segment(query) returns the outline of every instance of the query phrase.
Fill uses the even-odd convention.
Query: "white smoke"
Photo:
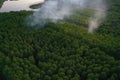
[[[89,24],[88,32],[90,32],[90,33],[97,29],[104,20],[106,16],[107,11],[106,13],[107,8],[105,0],[93,0],[93,2],[89,5],[91,9],[92,8],[95,12],[94,15],[90,17]]]
[[[104,19],[106,14],[106,5],[103,0],[47,0],[39,9],[39,10],[33,13],[34,14],[29,17],[33,20],[29,23],[32,25],[43,25],[47,22],[49,21],[54,22],[58,22],[56,21],[62,20],[65,18],[63,17],[68,17],[72,14],[73,14],[75,9],[79,9],[80,11],[80,9],[89,8],[94,10],[95,11],[94,15],[90,17],[89,24],[88,23],[89,28],[88,30],[89,32],[93,32],[97,27],[98,29],[98,27]]]

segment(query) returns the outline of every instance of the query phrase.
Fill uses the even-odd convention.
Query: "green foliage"
[[[3,3],[5,0],[0,0],[0,7],[1,7]]]
[[[31,26],[27,26],[24,24],[25,20],[25,16],[26,17],[30,14],[32,14],[32,12],[23,11],[19,12],[1,13],[0,14],[0,80],[119,80],[120,78],[120,37],[118,36],[120,29],[120,28],[114,29],[113,31],[113,27],[111,21],[115,20],[116,21],[116,26],[119,26],[118,12],[117,14],[116,10],[118,10],[119,6],[113,6],[116,4],[120,1],[116,0],[117,1],[113,1],[114,3],[109,11],[109,14],[114,15],[114,19],[110,19],[111,15],[108,15],[108,18],[98,30],[98,31],[93,34],[89,34],[87,31],[87,28],[83,27],[84,21],[85,18],[82,18],[83,22],[78,25],[75,23],[67,20],[63,23],[47,23],[44,28],[36,28]],[[83,15],[89,16],[88,13],[93,13],[88,10],[85,10],[86,14]],[[81,15],[78,17],[82,17],[83,13],[81,11]],[[77,18],[75,14],[72,18]],[[110,24],[106,27],[105,24]],[[111,31],[111,33],[107,32]],[[113,14],[116,13],[117,15]]]
[[[91,9],[87,9],[87,8],[83,10],[76,10],[73,12],[75,13],[70,16],[65,18],[65,21],[71,23],[78,25],[80,25],[81,27],[81,25],[85,27],[87,27],[89,23],[89,19],[92,15],[93,17],[94,11]]]
[[[120,11],[119,9],[120,7],[120,1],[118,0],[110,0],[111,2],[110,6],[112,6],[108,9],[107,18],[105,21],[98,30],[97,32],[100,32],[98,33],[105,35],[103,34],[108,34],[119,37],[120,33],[120,13],[119,15]]]

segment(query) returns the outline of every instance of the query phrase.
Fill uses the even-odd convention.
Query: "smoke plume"
[[[89,25],[88,32],[92,32],[97,29],[104,20],[106,16],[107,11],[106,13],[107,8],[105,0],[93,0],[92,4],[91,2],[89,6],[91,7],[90,8],[94,10],[95,11],[93,16],[90,17],[89,21]]]
[[[89,32],[93,32],[96,28],[97,29],[104,19],[106,14],[106,5],[104,1],[105,0],[45,0],[44,4],[40,7],[38,11],[34,12],[33,15],[29,16],[29,17],[32,21],[29,23],[32,25],[36,25],[43,26],[46,22],[50,21],[52,22],[56,22],[60,20],[62,20],[66,17],[68,17],[75,12],[73,11],[79,9],[79,10],[87,8],[93,9],[95,11],[93,15],[91,15],[91,17],[89,19],[88,30]]]

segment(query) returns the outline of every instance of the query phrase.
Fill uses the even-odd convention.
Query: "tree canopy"
[[[0,13],[0,80],[120,80],[120,25],[120,16],[119,12],[120,4],[120,0],[111,0],[111,6],[109,10],[108,11],[107,19],[105,21],[95,33],[91,34],[88,33],[86,27],[87,21],[85,16],[82,17],[83,13],[82,12],[80,16],[79,14],[80,20],[76,17],[73,15],[71,19],[66,18],[64,23],[52,23],[50,22],[46,24],[44,28],[40,28],[26,25],[24,24],[25,20],[25,19],[28,15],[32,14],[32,12],[26,11],[14,12],[4,13]],[[74,23],[72,20],[74,17],[76,20]],[[87,11],[82,11],[85,12],[90,10],[85,10]],[[80,25],[78,22],[81,21]],[[89,14],[85,14],[83,15],[87,15]]]

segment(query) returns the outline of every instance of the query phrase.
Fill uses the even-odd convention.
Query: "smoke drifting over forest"
[[[105,0],[90,0],[89,3],[88,3],[91,9],[93,9],[95,12],[93,16],[90,17],[90,19],[89,19],[89,29],[88,30],[89,32],[93,32],[95,29],[97,29],[103,21],[105,19],[106,15],[107,12],[106,11],[107,10],[107,5],[106,3]],[[92,1],[91,3],[90,1]],[[90,4],[89,4],[90,3]],[[86,5],[87,5],[87,4]]]
[[[91,17],[89,19],[88,30],[89,32],[93,32],[96,28],[97,29],[104,19],[106,15],[106,5],[105,0],[46,0],[44,4],[40,7],[38,11],[34,12],[33,15],[30,16],[30,17],[32,21],[29,23],[32,25],[39,25],[43,26],[46,22],[50,21],[52,22],[56,22],[60,20],[62,20],[66,17],[68,17],[75,12],[74,11],[74,10],[78,10],[78,9],[80,10],[88,8],[93,9],[95,11],[93,15],[91,15]]]

